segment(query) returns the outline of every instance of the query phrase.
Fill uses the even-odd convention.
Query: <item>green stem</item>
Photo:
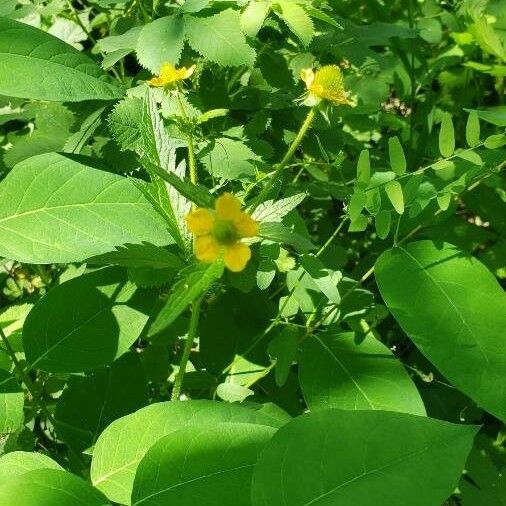
[[[290,162],[303,139],[307,133],[313,122],[316,117],[317,107],[315,106],[310,109],[295,138],[289,147],[285,155],[279,164],[277,164],[274,173],[264,187],[253,201],[249,207],[252,212],[258,205],[264,201],[275,183],[280,176],[283,170]]]
[[[175,380],[171,396],[171,401],[179,400],[183,382],[193,343],[197,335],[201,303],[202,299],[200,298],[193,302],[191,316],[188,333],[186,339],[182,357],[181,358],[178,371]]]
[[[195,152],[193,138],[193,134],[191,129],[188,134],[188,162],[190,179],[193,184],[197,184],[197,174]],[[182,116],[187,123],[189,123],[188,119],[189,119],[179,93],[179,90],[177,93],[177,97]]]

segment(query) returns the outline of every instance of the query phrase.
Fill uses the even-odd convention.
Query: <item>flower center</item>
[[[216,219],[213,228],[213,234],[217,241],[222,244],[227,245],[233,244],[239,240],[239,235],[235,226],[233,222],[228,220],[224,220]]]

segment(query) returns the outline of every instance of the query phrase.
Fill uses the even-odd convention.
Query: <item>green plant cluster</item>
[[[498,506],[506,504],[506,295],[506,198],[504,170],[506,155],[506,7],[503,0],[3,0],[0,13],[0,506],[407,506]]]

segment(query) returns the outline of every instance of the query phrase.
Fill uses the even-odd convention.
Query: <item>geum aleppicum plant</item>
[[[273,166],[274,170],[267,182],[254,198],[245,204],[246,212],[241,210],[241,202],[238,197],[229,192],[224,193],[215,200],[214,209],[194,205],[192,210],[185,218],[186,225],[194,237],[192,250],[195,258],[202,264],[217,265],[222,264],[233,273],[239,273],[244,270],[252,255],[250,247],[243,239],[258,237],[260,226],[250,214],[254,212],[258,205],[275,196],[271,195],[274,185],[292,159],[320,110],[324,117],[329,107],[354,104],[345,88],[341,69],[335,65],[326,65],[315,71],[308,69],[303,71],[301,77],[306,86],[306,91],[301,102],[310,109],[297,134],[281,161]],[[165,92],[176,95],[183,118],[187,140],[189,174],[192,185],[197,183],[197,167],[194,149],[194,125],[186,113],[180,93],[187,93],[181,86],[182,81],[192,76],[196,66],[177,68],[167,63],[161,66],[160,74],[147,81],[148,85],[163,88]],[[216,270],[202,286],[202,290],[196,290],[188,300],[191,305],[191,315],[190,326],[171,397],[174,401],[180,397],[184,376],[194,339],[198,336],[198,325],[202,301],[211,284],[217,279],[212,276],[220,276],[222,271]],[[167,304],[168,309],[161,312],[155,324],[159,328],[165,328],[174,317],[174,313],[170,308],[174,301],[169,297]],[[163,321],[168,312],[171,316]]]

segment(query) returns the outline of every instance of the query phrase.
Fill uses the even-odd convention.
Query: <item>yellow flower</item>
[[[243,270],[251,257],[251,251],[248,245],[241,242],[241,238],[252,237],[258,235],[258,223],[248,214],[242,211],[240,201],[230,193],[224,193],[215,201],[215,209],[198,208],[187,215],[186,220],[189,230],[196,236],[194,249],[196,257],[201,261],[207,263],[212,263],[222,255],[226,267],[233,272],[239,272]]]
[[[194,65],[188,68],[182,67],[178,69],[169,63],[164,63],[161,68],[160,75],[149,80],[147,82],[149,85],[157,87],[164,87],[176,84],[178,82],[188,78],[192,75],[194,71],[196,66]]]
[[[311,69],[303,69],[301,72],[301,78],[304,82],[308,91],[308,105],[315,105],[322,101],[327,101],[335,105],[353,105],[353,101],[349,98],[349,92],[345,91],[343,77],[341,70],[337,65],[327,65],[320,68],[315,72]]]

